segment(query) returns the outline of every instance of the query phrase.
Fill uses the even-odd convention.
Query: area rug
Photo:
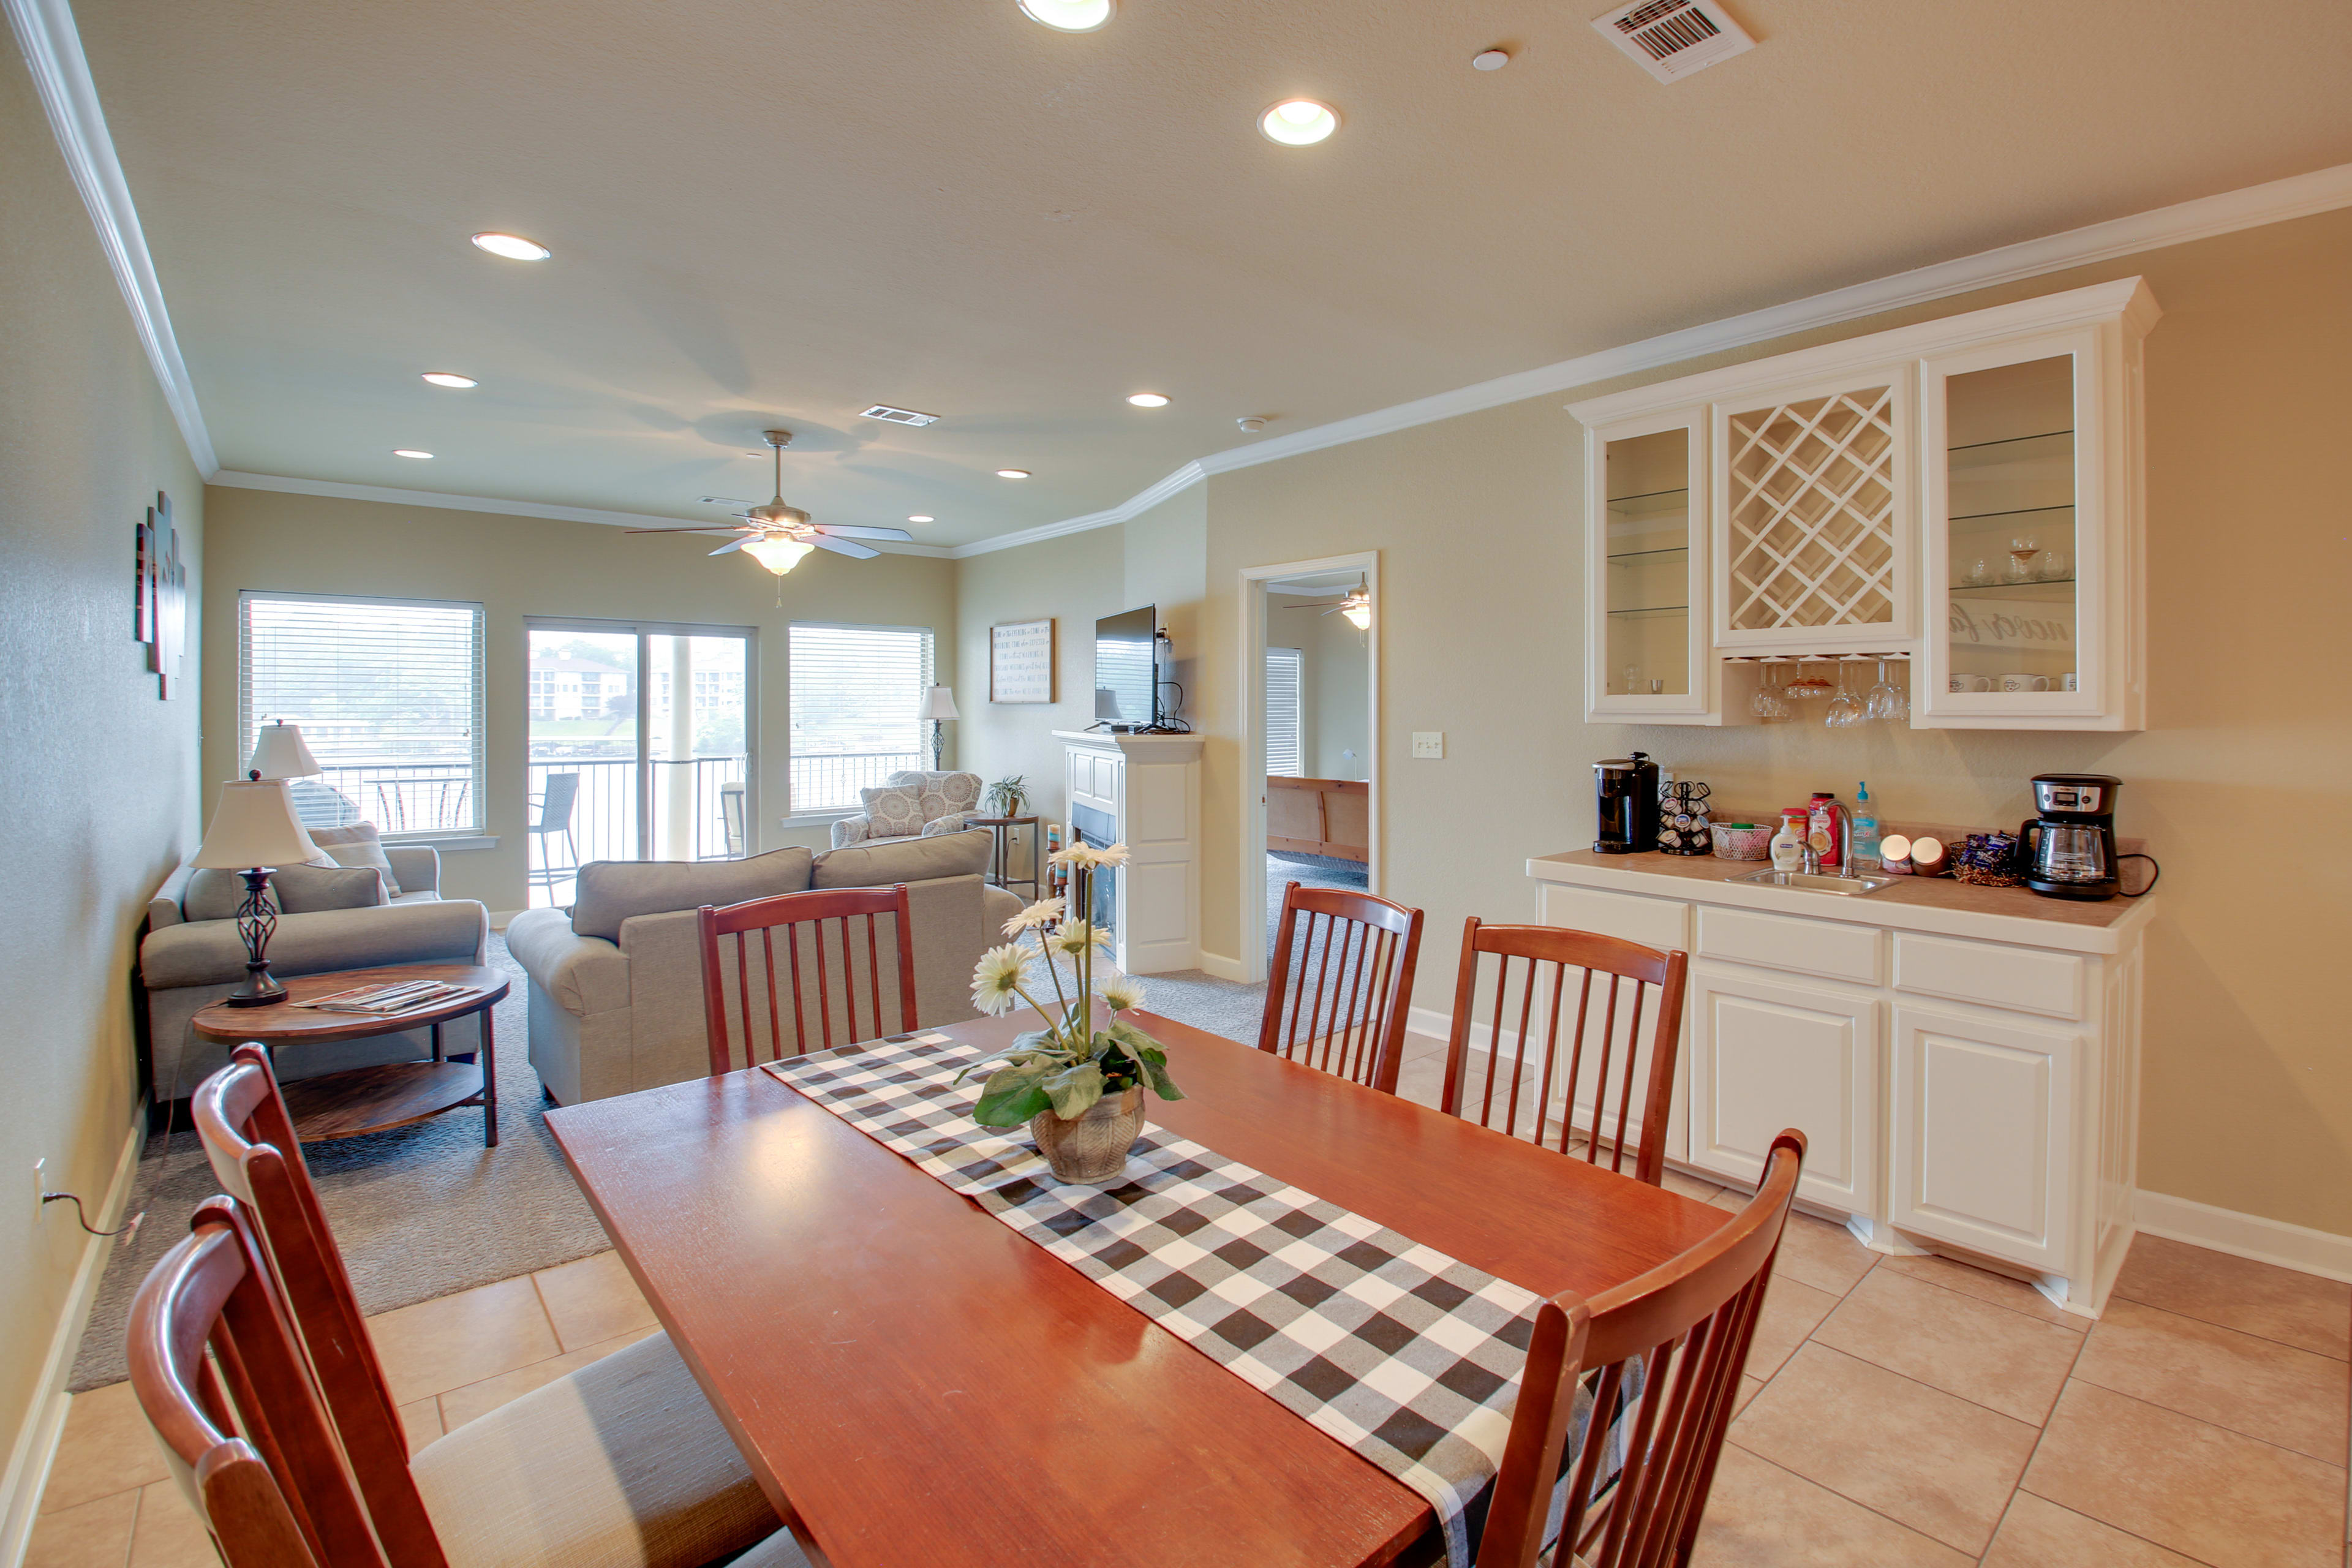
[[[582,1195],[542,1118],[547,1105],[527,1058],[526,978],[494,933],[488,962],[509,975],[513,989],[495,1009],[502,1139],[495,1151],[483,1147],[481,1111],[462,1108],[415,1125],[305,1148],[305,1155],[364,1311],[373,1314],[551,1267],[604,1250],[611,1245]],[[194,1208],[219,1190],[196,1138],[182,1121],[169,1139],[150,1139],[126,1213],[147,1213],[133,1244],[115,1249],[106,1266],[68,1386],[76,1393],[123,1380],[125,1331],[131,1300],[149,1270],[185,1233]],[[1167,1016],[1231,1038],[1254,1040],[1265,990],[1191,971],[1148,978],[1149,1005]]]

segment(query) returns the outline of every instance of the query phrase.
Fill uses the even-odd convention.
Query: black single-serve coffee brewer
[[[2051,897],[2091,900],[2110,899],[2121,892],[2118,855],[2114,829],[2115,797],[2122,781],[2113,776],[2084,773],[2045,773],[2030,780],[2039,816],[2021,826],[2020,848],[2025,884],[2034,891]]]
[[[1626,854],[1656,849],[1660,825],[1659,768],[1644,752],[1635,752],[1628,758],[1595,763],[1597,837],[1592,847],[1599,854]]]

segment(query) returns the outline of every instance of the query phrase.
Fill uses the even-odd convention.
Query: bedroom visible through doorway
[[[1271,953],[1286,883],[1369,890],[1371,845],[1371,633],[1349,612],[1363,601],[1365,573],[1352,568],[1269,580],[1264,586],[1263,731],[1265,764],[1264,879],[1267,955]]]

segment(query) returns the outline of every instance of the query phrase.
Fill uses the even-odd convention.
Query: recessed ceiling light
[[[422,379],[436,386],[457,389],[468,389],[476,387],[479,384],[475,379],[449,372],[423,373]]]
[[[1055,29],[1068,32],[1089,32],[1102,27],[1112,16],[1113,0],[1018,0],[1020,9],[1034,20]]]
[[[907,519],[908,522],[919,523],[929,523],[936,521],[933,516],[927,514],[911,514]]]
[[[1144,392],[1131,395],[1126,400],[1132,405],[1146,408],[1156,408],[1167,406],[1171,400],[1168,396],[1155,393]]]
[[[523,237],[495,231],[487,231],[472,235],[472,243],[483,250],[505,258],[525,261],[540,261],[549,258],[551,253],[547,247]]]
[[[1286,145],[1303,146],[1319,142],[1332,134],[1339,123],[1335,110],[1313,100],[1299,99],[1280,102],[1265,110],[1259,121],[1260,131],[1269,139]]]
[[[1017,468],[1002,468],[996,471],[998,477],[1008,479],[1020,479],[1031,477],[1030,471]]]
[[[393,455],[401,458],[420,460],[430,460],[435,457],[432,452],[417,449],[402,448],[394,449]]]
[[[1502,68],[1510,62],[1511,57],[1507,50],[1500,48],[1490,48],[1475,56],[1471,63],[1475,68],[1483,71],[1491,71]]]

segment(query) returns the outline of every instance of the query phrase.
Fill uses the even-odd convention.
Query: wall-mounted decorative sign
[[[158,491],[157,502],[136,527],[136,580],[134,596],[134,639],[147,646],[149,668],[159,677],[158,699],[168,700],[181,679],[185,644],[185,566],[179,551],[168,495]]]
[[[1050,618],[993,626],[990,634],[990,701],[999,703],[1051,703],[1054,700],[1054,620]]]

